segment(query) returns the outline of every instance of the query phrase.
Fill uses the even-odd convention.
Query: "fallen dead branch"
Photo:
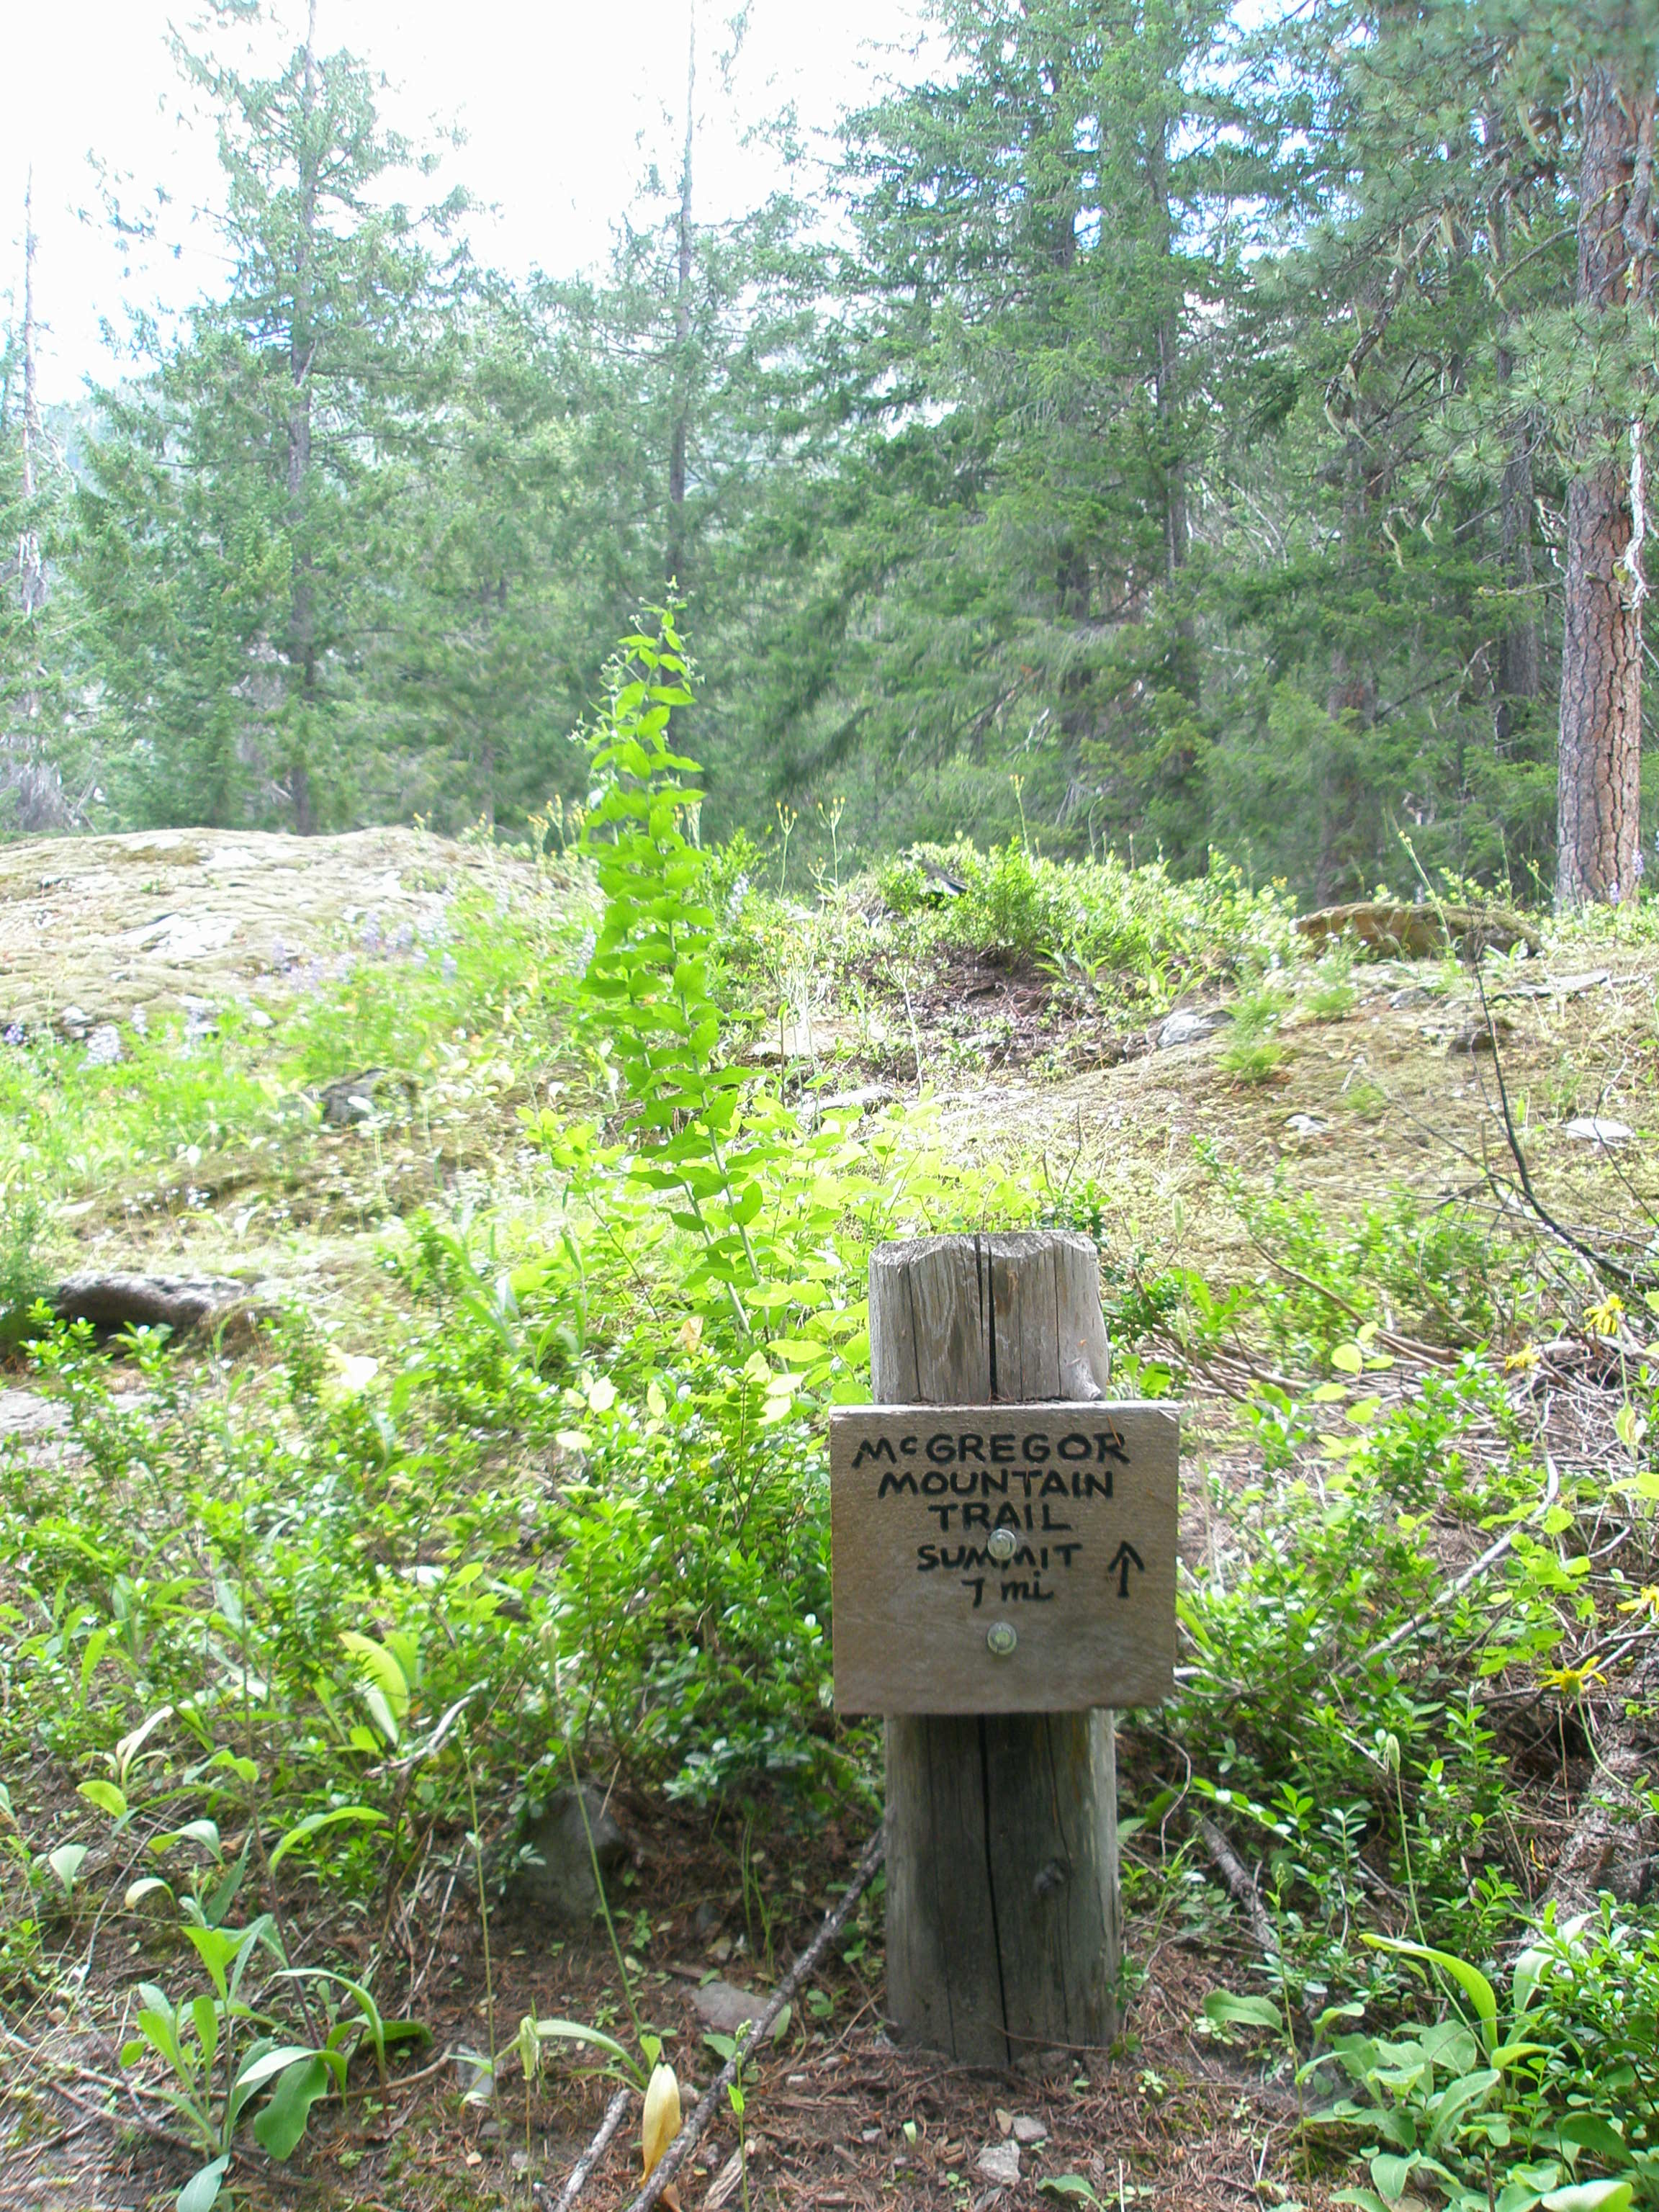
[[[1218,1826],[1206,1816],[1197,1821],[1198,1832],[1223,1883],[1245,1916],[1257,1949],[1267,1959],[1277,1959],[1281,1948],[1253,1880]]]
[[[823,1923],[813,1940],[781,1982],[747,2040],[721,2069],[640,2192],[629,2202],[625,2212],[647,2212],[657,2204],[710,2124],[747,2053],[763,2045],[776,2021],[803,1984],[811,1978],[823,1956],[844,1929],[856,1905],[884,1859],[885,1835],[879,1828],[866,1847],[848,1889]],[[566,2212],[576,2199],[568,2194],[560,2201],[559,2212]]]
[[[217,1328],[234,1318],[246,1318],[252,1311],[246,1285],[231,1278],[162,1276],[117,1272],[106,1274],[78,1274],[67,1277],[47,1300],[60,1320],[85,1320],[105,1330],[164,1326],[181,1336],[203,1325]]]
[[[1630,1704],[1625,1718],[1605,1752],[1597,1754],[1595,1778],[1571,1835],[1561,1850],[1542,1906],[1555,1905],[1559,1917],[1592,1907],[1599,1890],[1609,1887],[1626,1902],[1637,1892],[1659,1839],[1659,1820],[1648,1807],[1643,1788],[1651,1758],[1642,1740],[1654,1727],[1648,1703],[1659,1689],[1659,1650],[1650,1651],[1625,1693]]]
[[[1499,1538],[1437,1595],[1432,1602],[1361,1654],[1335,1668],[1333,1679],[1342,1680],[1399,1646],[1431,1622],[1503,1559],[1513,1548],[1519,1523]],[[1553,1459],[1546,1454],[1547,1477],[1544,1496],[1528,1520],[1535,1520],[1548,1512],[1559,1492],[1559,1476]]]
[[[1499,1109],[1507,1148],[1514,1164],[1522,1195],[1530,1211],[1553,1237],[1583,1260],[1602,1279],[1610,1275],[1628,1287],[1639,1288],[1653,1284],[1652,1271],[1632,1267],[1597,1249],[1559,1220],[1544,1205],[1533,1187],[1529,1166],[1519,1139],[1509,1100],[1497,1030],[1478,963],[1473,970],[1490,1042]]]
[[[621,2126],[635,2092],[626,2085],[614,2094],[607,2106],[599,2127],[573,2168],[554,2208],[554,2212],[571,2212],[587,2181]],[[547,2192],[538,2186],[533,2193],[538,2203],[544,2199]]]

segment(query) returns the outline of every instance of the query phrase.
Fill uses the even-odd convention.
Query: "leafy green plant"
[[[1482,1971],[1455,1954],[1403,1938],[1366,1936],[1370,1946],[1430,1972],[1451,1994],[1462,2014],[1388,2039],[1352,2033],[1334,2037],[1329,2050],[1354,2087],[1313,2117],[1324,2127],[1373,2130],[1377,2139],[1366,2150],[1373,2188],[1341,2191],[1338,2201],[1382,2212],[1425,2179],[1441,2193],[1451,2212],[1532,2212],[1540,2206],[1550,2212],[1623,2212],[1659,2185],[1659,2160],[1639,2125],[1634,2139],[1623,2104],[1609,2083],[1572,2104],[1551,2095],[1552,2032],[1560,2021],[1538,2004],[1545,1984],[1565,1968],[1577,1925],[1522,1951],[1512,1971],[1509,2014],[1504,2018],[1493,1984]],[[1626,2170],[1604,2179],[1580,2179],[1577,2170],[1583,2160]],[[1302,2069],[1305,2080],[1328,2063],[1322,2055]]]
[[[326,2085],[329,2069],[311,2047],[284,2044],[267,2035],[256,2036],[238,2056],[243,2028],[257,2018],[240,1991],[255,1948],[264,1945],[282,1961],[270,1917],[262,1915],[240,1930],[188,1927],[184,1930],[207,1973],[212,1993],[176,2001],[154,1982],[138,1985],[137,2035],[122,2046],[121,2063],[128,2069],[156,2056],[166,2067],[156,2092],[173,2111],[205,2161],[179,2196],[179,2212],[206,2212],[216,2200],[231,2159],[234,2136],[258,2093],[277,2084],[255,2128],[261,2142],[272,2156],[288,2156],[301,2136],[311,2103]]]
[[[1237,1001],[1220,1054],[1220,1065],[1236,1081],[1252,1085],[1267,1081],[1277,1072],[1285,1053],[1279,1032],[1291,1000],[1282,986],[1262,986]]]
[[[47,1288],[47,1278],[40,1248],[46,1220],[46,1207],[39,1194],[22,1181],[20,1170],[9,1177],[0,1172],[0,1354],[13,1350],[28,1332],[31,1312]]]
[[[1313,987],[1305,994],[1305,1003],[1315,1018],[1322,1021],[1340,1020],[1352,1012],[1358,1000],[1358,993],[1352,978],[1356,951],[1351,944],[1339,939],[1322,954],[1316,966]]]

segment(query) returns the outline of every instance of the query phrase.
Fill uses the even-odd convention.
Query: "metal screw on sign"
[[[1000,1562],[1006,1562],[1013,1558],[1017,1547],[1017,1540],[1013,1531],[1006,1528],[1000,1528],[992,1533],[988,1540],[987,1548],[990,1556]]]
[[[999,1657],[1009,1656],[1018,1645],[1018,1633],[1013,1626],[1007,1621],[1000,1621],[992,1625],[987,1634],[988,1647],[993,1655]]]

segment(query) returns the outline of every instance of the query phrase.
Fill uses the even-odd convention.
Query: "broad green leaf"
[[[1380,2195],[1391,2203],[1395,2203],[1403,2196],[1411,2174],[1419,2161],[1415,2154],[1403,2155],[1394,2153],[1381,2153],[1372,2157],[1369,2164],[1371,2179]]]
[[[219,2027],[217,2010],[212,2000],[203,1994],[191,1999],[191,2012],[198,2039],[207,2063],[210,2067],[218,2047]]]
[[[76,1843],[59,1845],[46,1856],[46,1863],[57,1879],[66,1899],[72,1894],[80,1869],[88,1854],[88,1847]]]
[[[1450,2084],[1434,2105],[1431,2127],[1425,2148],[1430,2154],[1438,2153],[1449,2138],[1465,2111],[1484,2100],[1502,2079],[1498,2069],[1485,2067]]]
[[[1386,1937],[1368,1934],[1362,1938],[1370,1947],[1392,1954],[1410,1958],[1431,1966],[1447,1975],[1467,1995],[1491,2041],[1495,2042],[1498,2002],[1491,1984],[1477,1968],[1446,1952],[1401,1938]]]
[[[210,2212],[219,2195],[221,2183],[230,2161],[228,2154],[224,2154],[210,2164],[201,2167],[179,2192],[176,2200],[176,2212]]]
[[[390,1740],[397,1741],[397,1730],[406,1716],[410,1699],[410,1683],[402,1666],[386,1646],[354,1630],[341,1632],[341,1644],[358,1661],[372,1683],[379,1690],[394,1723]]]
[[[315,2055],[290,2064],[282,2074],[265,2107],[253,2119],[253,2133],[263,2148],[276,2160],[284,2160],[291,2154],[304,2134],[312,2105],[327,2091],[331,2074],[322,2057]]]
[[[637,2078],[639,2069],[632,2055],[623,2045],[604,2032],[578,2022],[564,2019],[538,2019],[536,2022],[536,2033],[543,2039],[557,2039],[590,2045],[607,2052],[622,2064],[632,2078]]]
[[[80,1784],[78,1794],[116,1820],[122,1820],[128,1811],[128,1802],[124,1791],[113,1783],[101,1779],[90,1779]]]
[[[288,2068],[316,2057],[316,2053],[308,2046],[280,2045],[263,2050],[256,2056],[251,2053],[239,2069],[235,2078],[235,2087],[246,2096]]]
[[[1206,2019],[1215,2025],[1239,2025],[1270,2028],[1283,2027],[1283,2014],[1274,2002],[1262,1996],[1237,1995],[1221,1989],[1209,1993],[1203,2001],[1202,2010]]]
[[[222,1853],[221,1832],[216,1822],[205,1817],[190,1821],[161,1840],[167,1843],[182,1840],[198,1843],[216,1857]]]
[[[1547,2212],[1628,2212],[1634,2203],[1634,2186],[1627,2180],[1605,2179],[1575,2185],[1549,2191],[1541,2201]]]
[[[270,1856],[269,1867],[273,1872],[289,1853],[319,1833],[336,1825],[349,1822],[363,1825],[384,1825],[386,1815],[377,1809],[359,1804],[309,1814],[283,1836]]]
[[[1562,2122],[1558,2132],[1562,2142],[1580,2149],[1589,2149],[1595,2156],[1614,2165],[1628,2164],[1632,2154],[1623,2138],[1607,2118],[1589,2112],[1572,2112]]]

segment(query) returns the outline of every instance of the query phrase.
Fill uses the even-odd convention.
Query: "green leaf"
[[[205,2063],[210,2067],[218,2047],[219,2028],[217,2010],[212,2000],[204,1995],[198,1995],[191,2000],[191,2013]]]
[[[211,1819],[201,1818],[187,1823],[158,1842],[164,1844],[182,1840],[191,1841],[200,1844],[216,1858],[222,1856],[222,1838],[217,1825]]]
[[[406,1717],[410,1701],[410,1681],[398,1660],[386,1646],[354,1631],[341,1632],[341,1644],[359,1661],[374,1690],[378,1691],[386,1717],[381,1724],[392,1744],[398,1743],[402,1721]],[[372,1711],[375,1702],[370,1698]]]
[[[1261,1996],[1239,1996],[1221,1989],[1208,1993],[1202,2002],[1203,2015],[1214,2025],[1236,2025],[1276,2028],[1283,2027],[1283,2014],[1273,2001]]]
[[[1104,2203],[1089,2182],[1082,2176],[1069,2173],[1045,2178],[1038,2183],[1039,2192],[1050,2194],[1057,2197],[1077,2197],[1093,2206],[1103,2206]]]
[[[76,1843],[59,1845],[46,1856],[46,1863],[57,1879],[66,1899],[71,1896],[82,1866],[88,1854],[88,1847]]]
[[[303,2136],[313,2104],[326,2092],[331,2075],[321,2056],[314,2055],[290,2064],[281,2075],[267,2105],[253,2119],[253,2134],[268,2155],[279,2161],[288,2159]]]
[[[125,1792],[113,1783],[101,1779],[90,1779],[80,1784],[78,1794],[113,1819],[118,1820],[125,1818],[128,1810],[128,1802]]]
[[[1600,2115],[1582,2112],[1571,2113],[1562,2122],[1558,2132],[1562,2143],[1589,2151],[1595,2156],[1614,2165],[1628,2164],[1632,2154],[1623,2138],[1607,2119]]]
[[[366,1825],[383,1825],[386,1815],[374,1808],[359,1804],[310,1814],[285,1833],[270,1856],[269,1865],[272,1872],[290,1851],[324,1830],[345,1821]]]
[[[607,2052],[622,2064],[631,2078],[637,2079],[639,2070],[631,2053],[621,2044],[604,2032],[581,2023],[564,2019],[550,2019],[537,2021],[536,2033],[544,2039],[557,2039],[590,2045]]]
[[[176,2200],[176,2212],[210,2212],[218,2197],[222,2180],[230,2161],[228,2153],[199,2169],[179,2192]]]
[[[1411,2174],[1419,2161],[1416,2154],[1403,2155],[1395,2153],[1380,2153],[1369,2161],[1371,2178],[1380,2195],[1390,2203],[1396,2203],[1403,2196]]]
[[[1405,1939],[1365,1934],[1362,1940],[1370,1947],[1395,1955],[1410,1958],[1435,1967],[1455,1982],[1468,1998],[1486,2032],[1489,2046],[1496,2041],[1497,1998],[1491,1984],[1479,1970],[1450,1954]]]
[[[278,2045],[249,2055],[236,2075],[234,2087],[246,2098],[276,2075],[302,2061],[309,2060],[318,2055],[308,2046]]]
[[[1633,2185],[1625,2180],[1604,2179],[1567,2186],[1550,2191],[1541,2199],[1547,2212],[1628,2212],[1634,2202]]]

